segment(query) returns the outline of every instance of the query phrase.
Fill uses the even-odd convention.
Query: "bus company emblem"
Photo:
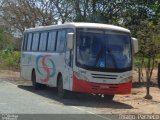
[[[36,62],[36,68],[39,74],[43,76],[44,74],[44,70],[46,72],[45,78],[41,79],[42,82],[45,83],[49,81],[49,78],[54,76],[56,71],[54,62],[53,61],[50,57],[51,56],[47,55],[44,56],[41,55],[37,57]],[[41,67],[43,70],[41,70],[40,71],[39,66],[43,66]]]

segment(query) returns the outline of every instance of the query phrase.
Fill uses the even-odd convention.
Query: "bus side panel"
[[[31,80],[32,65],[32,61],[31,63],[32,59],[32,55],[31,57],[30,53],[24,52],[22,52],[21,59],[21,77],[26,80]]]
[[[64,88],[64,89],[72,91],[73,77],[73,69],[69,66],[66,64],[64,68],[63,80]]]
[[[61,73],[63,78],[64,76],[63,77],[64,73],[64,54],[62,53],[38,53],[40,54],[35,54],[34,57],[34,66],[36,73],[37,78],[37,82],[40,83],[45,84],[49,86],[56,87],[57,85],[57,79],[58,73]]]

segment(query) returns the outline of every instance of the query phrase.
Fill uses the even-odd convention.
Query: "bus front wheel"
[[[101,94],[97,94],[97,97],[104,100],[111,101],[113,100],[114,96],[115,95],[107,95]]]
[[[102,98],[108,101],[112,101],[114,97],[114,95],[104,95],[104,98]]]

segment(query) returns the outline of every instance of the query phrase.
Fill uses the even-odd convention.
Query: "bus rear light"
[[[89,81],[87,77],[77,72],[74,72],[75,77],[80,80],[82,80]]]

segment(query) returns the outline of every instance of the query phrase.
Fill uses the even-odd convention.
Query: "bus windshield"
[[[81,29],[78,29],[77,32],[77,39],[76,54],[77,52],[76,62],[79,67],[81,67],[93,70],[93,69],[98,70],[122,70],[131,69],[132,65],[132,61],[131,54],[132,50],[131,47],[131,43],[130,34],[128,33],[119,32],[104,30]]]

